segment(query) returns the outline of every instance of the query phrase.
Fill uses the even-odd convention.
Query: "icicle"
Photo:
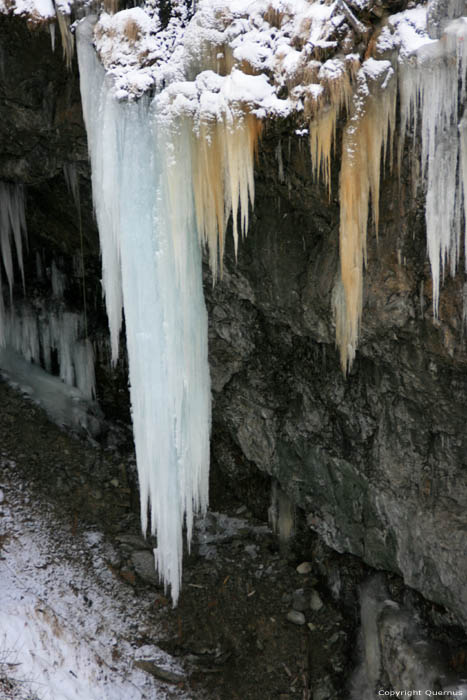
[[[69,192],[71,193],[75,207],[79,213],[80,207],[80,200],[79,185],[78,176],[75,163],[65,163],[63,167],[65,181]]]
[[[465,198],[467,170],[467,151],[464,119],[458,127],[458,114],[459,104],[465,102],[467,67],[467,20],[463,18],[449,22],[440,40],[422,46],[411,60],[400,68],[399,88],[401,105],[401,127],[402,137],[410,126],[416,131],[418,116],[420,112],[422,151],[421,160],[423,176],[427,181],[426,212],[427,246],[433,281],[433,314],[438,315],[440,283],[447,265],[452,275],[456,272],[460,250],[461,222],[465,215]],[[402,138],[400,149],[401,155],[403,142]],[[458,86],[459,80],[461,84],[460,92]]]
[[[94,358],[91,343],[81,340],[83,333],[83,317],[77,313],[59,311],[44,307],[33,308],[25,302],[11,308],[3,319],[4,335],[4,345],[19,354],[27,361],[43,366],[46,371],[52,373],[52,350],[56,353],[60,379],[70,386],[77,386],[86,398],[93,399],[95,394]]]
[[[276,158],[278,167],[278,179],[280,183],[284,183],[284,168],[282,154],[282,145],[281,140],[279,140],[275,153]]]
[[[117,198],[109,205],[109,197],[119,189],[119,142],[117,137],[118,105],[105,83],[105,73],[99,67],[93,50],[84,50],[85,43],[91,43],[93,30],[90,15],[89,20],[81,23],[79,29],[83,49],[78,56],[81,79],[80,83],[84,117],[88,140],[89,151],[92,157],[92,182],[93,200],[100,237],[102,261],[102,279],[111,340],[111,361],[115,365],[119,352],[119,338],[122,321],[122,291],[119,232],[120,203]]]
[[[53,296],[54,296],[58,299],[62,299],[66,285],[66,275],[57,268],[55,261],[52,261],[51,272],[51,283]]]
[[[94,359],[94,354],[91,342],[87,339],[74,345],[72,358],[75,372],[75,385],[82,393],[86,398],[91,400],[95,398],[95,382]]]
[[[3,262],[11,294],[13,282],[13,264],[10,239],[13,237],[18,265],[21,273],[22,281],[24,287],[24,274],[22,240],[26,235],[25,206],[23,186],[19,185],[10,185],[6,183],[0,182],[0,242]]]
[[[74,52],[74,38],[70,31],[70,17],[68,14],[64,14],[56,7],[56,16],[61,38],[63,55],[68,69],[71,70],[71,66]]]
[[[23,187],[19,185],[11,185],[0,181],[0,252],[10,292],[10,302],[11,304],[14,278],[13,256],[11,246],[11,238],[13,238],[18,266],[20,270],[24,289],[25,282],[24,277],[22,238],[26,237],[25,204]],[[0,346],[4,345],[4,328],[3,319],[4,309],[2,293],[2,287],[1,264],[0,266]]]
[[[52,52],[55,52],[55,24],[56,23],[53,22],[49,23],[49,31],[51,39],[51,44]]]
[[[342,111],[349,112],[352,90],[349,72],[353,75],[354,67],[352,63],[348,65],[343,61],[334,60],[325,62],[319,71],[317,77],[320,82],[314,101],[310,102],[306,111],[311,111],[313,118],[309,124],[309,140],[313,174],[315,179],[322,178],[330,194],[331,184],[331,160],[335,141],[337,120]]]
[[[176,134],[157,122],[157,101],[152,107],[146,99],[131,103],[118,103],[92,48],[92,24],[88,18],[77,29],[81,87],[93,175],[93,193],[103,254],[104,286],[114,340],[120,326],[115,322],[124,300],[132,411],[141,500],[141,517],[143,532],[147,530],[149,510],[151,531],[157,534],[156,566],[165,584],[170,584],[173,601],[177,602],[181,580],[182,530],[185,517],[190,539],[194,510],[206,510],[208,491],[210,408],[210,386],[207,356],[207,317],[202,290],[201,256],[196,230],[192,191],[191,130],[179,124]]]
[[[261,132],[261,122],[252,114],[239,113],[226,115],[223,121],[210,122],[202,121],[197,134],[192,137],[193,157],[193,181],[197,226],[202,241],[207,244],[210,252],[210,263],[214,279],[222,269],[225,230],[231,213],[232,220],[235,254],[238,248],[238,215],[240,211],[240,229],[242,237],[247,234],[249,219],[249,202],[254,203],[254,160],[259,136]]]
[[[356,351],[362,311],[363,277],[363,267],[366,260],[366,243],[368,220],[368,212],[370,201],[376,234],[379,222],[379,198],[381,159],[385,154],[393,135],[395,115],[396,93],[391,79],[393,72],[387,61],[373,61],[369,67],[369,59],[365,65],[375,71],[366,73],[363,68],[358,77],[359,88],[354,98],[352,117],[344,130],[340,179],[340,260],[343,291],[336,294],[335,301],[341,308],[334,306],[336,314],[336,338],[340,351],[342,369],[345,373],[352,364]],[[367,83],[370,79],[373,84],[369,93]]]

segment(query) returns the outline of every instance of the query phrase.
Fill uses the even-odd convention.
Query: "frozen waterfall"
[[[113,86],[97,59],[92,44],[93,19],[88,17],[78,26],[77,37],[82,99],[92,167],[93,196],[101,243],[104,287],[112,341],[113,359],[117,356],[123,305],[125,318],[133,424],[140,487],[142,529],[146,534],[149,514],[151,532],[157,533],[156,566],[165,584],[170,584],[173,602],[177,602],[181,582],[182,530],[186,520],[188,543],[191,537],[194,512],[207,508],[210,422],[210,383],[207,352],[207,315],[203,298],[200,248],[196,228],[192,190],[190,133],[186,124],[170,125],[157,118],[157,98],[152,102],[145,98],[131,102],[118,102],[114,95]]]

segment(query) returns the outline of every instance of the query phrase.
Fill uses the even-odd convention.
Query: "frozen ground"
[[[135,635],[145,628],[145,612],[153,603],[154,593],[140,594],[136,598],[133,589],[116,577],[112,569],[113,548],[96,529],[79,533],[56,521],[51,511],[33,503],[25,485],[16,477],[14,463],[2,457],[0,466],[0,697],[30,700],[131,700],[176,698],[187,698],[186,692],[173,686],[169,688],[133,665],[136,660],[152,660],[158,667],[182,674],[173,659],[153,645],[136,646]]]

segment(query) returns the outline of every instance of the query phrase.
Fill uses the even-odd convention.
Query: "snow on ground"
[[[136,647],[136,633],[154,636],[157,631],[148,627],[145,611],[154,603],[154,592],[135,596],[133,589],[114,576],[108,562],[112,560],[113,548],[98,531],[74,532],[57,522],[51,512],[32,504],[26,488],[14,475],[14,463],[3,457],[0,461],[0,696],[33,700],[133,700],[177,698],[189,698],[182,690],[164,685],[133,665],[136,660],[150,660],[165,669],[183,673],[169,656],[152,644]],[[18,681],[11,695],[6,694],[5,675]]]
[[[29,398],[32,402],[42,407],[53,422],[60,426],[68,427],[82,434],[95,437],[101,431],[102,419],[102,414],[97,404],[89,399],[77,388],[64,383],[61,379],[48,373],[37,364],[29,362],[11,348],[0,348],[0,375],[13,387]]]

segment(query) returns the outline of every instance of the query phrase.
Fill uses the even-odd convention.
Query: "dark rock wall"
[[[363,324],[357,358],[347,379],[342,376],[335,348],[331,296],[338,269],[338,210],[335,185],[329,202],[327,193],[311,181],[306,142],[292,139],[290,156],[288,139],[281,138],[286,182],[279,181],[276,151],[278,135],[272,132],[263,141],[257,176],[257,194],[253,224],[240,249],[237,265],[229,253],[224,280],[207,293],[211,324],[210,348],[215,402],[212,452],[219,468],[235,481],[237,464],[245,475],[257,468],[274,476],[307,516],[307,522],[331,547],[358,555],[374,567],[395,571],[429,598],[449,606],[466,624],[467,439],[464,432],[467,413],[467,377],[462,305],[464,274],[447,280],[442,291],[439,320],[433,321],[430,272],[426,257],[423,202],[409,180],[386,171],[383,180],[379,238],[370,232],[368,266],[365,278]]]
[[[337,166],[331,196],[312,179],[306,138],[297,137],[291,124],[267,128],[258,160],[256,204],[248,237],[241,245],[237,262],[228,248],[224,278],[213,287],[207,267],[205,288],[210,320],[210,355],[214,398],[212,451],[215,482],[228,485],[259,511],[266,512],[273,476],[304,512],[310,526],[338,551],[355,553],[373,566],[401,573],[406,583],[453,611],[467,625],[466,558],[467,452],[465,429],[467,410],[467,360],[463,323],[464,274],[444,283],[438,320],[432,320],[430,271],[425,257],[423,200],[406,175],[384,174],[379,239],[370,233],[361,340],[354,365],[347,379],[342,376],[335,346],[331,299],[339,264],[338,237]],[[0,44],[4,79],[0,83],[0,179],[29,184],[27,216],[30,233],[29,290],[34,289],[32,256],[39,247],[47,261],[61,254],[63,268],[73,271],[72,258],[81,249],[79,220],[62,173],[65,163],[74,163],[80,177],[81,207],[87,299],[93,336],[101,338],[105,324],[101,298],[97,233],[93,221],[85,134],[81,116],[76,68],[67,74],[59,45],[52,55],[48,32],[30,32],[21,22],[0,16]],[[112,389],[102,356],[98,396],[114,417],[127,413],[127,397],[119,382]],[[75,278],[68,302],[78,308],[83,281]],[[279,173],[278,146],[284,163],[284,177]]]

